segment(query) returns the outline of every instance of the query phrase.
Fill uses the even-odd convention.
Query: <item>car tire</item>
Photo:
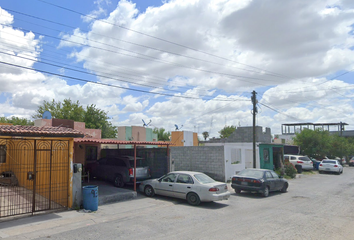
[[[124,183],[123,178],[121,175],[116,175],[116,176],[114,180],[114,186],[119,187],[117,188],[121,188],[124,187]]]
[[[241,192],[241,190],[239,189],[235,189],[235,193],[238,194],[242,193]]]
[[[283,193],[287,192],[288,184],[289,183],[285,183],[283,186],[283,188],[281,190],[282,194]]]
[[[148,197],[153,197],[155,194],[154,189],[149,185],[147,185],[144,190],[145,195]]]
[[[270,187],[266,186],[263,191],[262,194],[263,197],[268,197],[269,195],[269,188]]]
[[[188,203],[191,205],[196,206],[200,204],[200,200],[199,196],[195,193],[191,192],[192,193],[188,193],[187,198]]]

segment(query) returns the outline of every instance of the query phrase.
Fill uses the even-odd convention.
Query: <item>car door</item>
[[[267,171],[265,174],[266,181],[267,185],[271,188],[268,190],[273,191],[276,189],[276,181],[274,177],[273,176],[270,171]]]
[[[279,190],[283,188],[283,181],[274,171],[270,171],[274,179],[275,184],[273,185],[275,185],[275,189],[273,190]]]
[[[177,177],[177,174],[173,173],[170,173],[160,179],[159,180],[156,184],[155,188],[154,189],[156,194],[161,195],[174,197],[174,189],[175,181]]]
[[[177,198],[185,199],[188,192],[193,191],[195,190],[193,178],[188,174],[179,174],[177,178],[176,182],[174,186],[173,193],[174,191],[174,196]]]

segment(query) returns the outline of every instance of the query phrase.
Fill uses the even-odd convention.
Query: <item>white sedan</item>
[[[218,182],[214,180],[205,174],[204,173],[188,171],[174,171],[176,172],[171,172],[163,176],[158,179],[152,179],[143,181],[140,185],[139,188],[140,191],[145,193],[146,196],[151,197],[155,195],[155,194],[178,198],[187,200],[189,204],[194,205],[198,205],[202,202],[209,202],[222,200],[226,200],[231,196],[226,183]]]
[[[319,165],[319,173],[326,172],[333,172],[339,174],[343,173],[343,166],[340,164],[338,160],[330,159],[323,159]]]

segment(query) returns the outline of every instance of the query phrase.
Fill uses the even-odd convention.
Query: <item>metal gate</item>
[[[68,206],[69,174],[69,141],[65,140],[45,140],[23,139],[0,139],[0,218],[4,217],[38,212],[39,211],[51,210],[64,208]]]

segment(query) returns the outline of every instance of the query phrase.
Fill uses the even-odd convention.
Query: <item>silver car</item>
[[[158,179],[153,179],[144,181],[140,184],[139,189],[140,191],[145,193],[145,195],[152,198],[155,194],[178,198],[187,200],[189,204],[194,205],[198,205],[202,202],[209,202],[222,200],[226,200],[231,196],[226,183],[218,182],[214,180],[205,174],[204,173],[188,171],[174,171],[176,172],[171,172],[163,176]]]
[[[333,172],[339,175],[339,174],[343,173],[343,167],[339,162],[338,160],[330,159],[323,159],[319,165],[319,173],[328,172]]]

